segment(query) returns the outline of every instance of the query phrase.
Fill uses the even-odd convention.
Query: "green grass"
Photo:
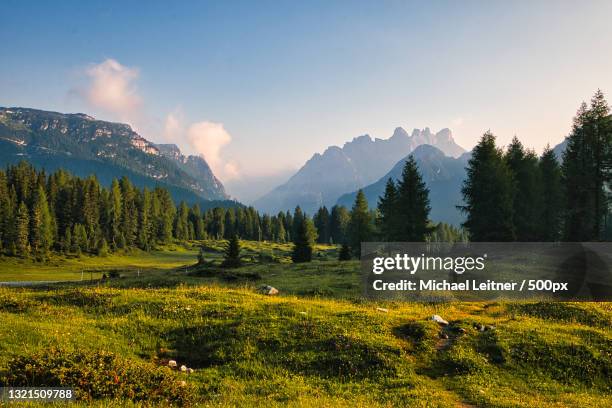
[[[86,385],[78,386],[83,405],[130,406],[150,397],[156,405],[254,406],[461,407],[600,407],[608,405],[612,394],[612,303],[431,303],[373,302],[360,298],[358,263],[334,261],[336,248],[320,247],[313,263],[297,265],[287,263],[289,246],[245,242],[245,266],[229,272],[218,267],[224,243],[208,241],[207,266],[164,270],[157,265],[149,275],[108,281],[91,286],[63,286],[49,289],[25,288],[0,288],[0,383],[22,378],[20,385],[50,383],[70,384],[76,378],[87,378]],[[170,358],[195,369],[194,374],[183,374],[163,367]],[[452,324],[444,331],[450,339],[439,339],[441,329],[429,318],[438,313]],[[264,283],[280,288],[281,296],[271,297],[258,294],[255,288]],[[194,263],[195,249],[181,249],[189,262]],[[476,324],[496,326],[493,330],[477,331]],[[261,254],[275,253],[263,263]]]
[[[46,262],[37,262],[30,259],[23,259],[11,257],[0,257],[0,281],[46,281],[81,280],[82,273],[84,279],[99,279],[105,270],[118,269],[130,274],[134,274],[139,270],[144,274],[159,271],[166,271],[196,262],[197,249],[191,245],[184,246],[172,245],[150,252],[135,250],[125,253],[118,253],[103,257],[97,257],[85,255],[79,256],[62,256],[54,255]]]

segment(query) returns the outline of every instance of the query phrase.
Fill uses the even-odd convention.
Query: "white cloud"
[[[235,161],[231,160],[226,163],[225,164],[223,169],[224,177],[225,180],[233,180],[241,178],[241,172],[239,164]]]
[[[112,59],[108,59],[98,64],[94,64],[87,68],[85,73],[90,80],[86,88],[82,93],[88,103],[93,107],[110,113],[116,115],[123,120],[133,120],[137,112],[141,105],[142,100],[136,89],[135,82],[139,76],[139,69],[127,67]]]
[[[183,117],[182,112],[178,109],[175,110],[167,115],[164,124],[164,131],[163,131],[165,139],[170,140],[175,140],[180,138],[184,132]]]
[[[222,148],[231,142],[232,138],[225,128],[223,124],[209,121],[202,121],[190,125],[187,131],[187,140],[191,146],[196,152],[204,157],[216,175],[225,180],[233,178],[239,177],[239,172],[237,164],[232,161],[225,161],[221,156],[221,152]]]
[[[202,121],[190,124],[186,123],[182,109],[178,108],[166,115],[163,125],[158,122],[156,126],[151,125],[152,120],[147,120],[141,109],[143,101],[137,90],[136,83],[139,77],[139,68],[125,66],[114,59],[109,58],[100,63],[90,65],[84,72],[88,81],[85,86],[76,91],[87,103],[90,107],[137,127],[139,131],[145,131],[144,137],[151,140],[151,135],[156,134],[168,143],[174,143],[187,153],[193,153],[203,156],[217,176],[223,180],[235,179],[240,177],[240,166],[234,160],[227,160],[223,157],[222,149],[231,142],[232,138],[225,128],[223,124],[209,121]]]

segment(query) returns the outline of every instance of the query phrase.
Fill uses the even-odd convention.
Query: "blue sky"
[[[177,2],[36,2],[4,0],[0,16],[0,106],[23,106],[67,112],[87,112],[101,119],[127,121],[149,140],[175,142],[186,151],[204,154],[233,194],[248,200],[254,186],[262,193],[315,153],[365,133],[382,138],[390,137],[394,128],[451,128],[459,145],[471,148],[485,130],[491,129],[505,145],[515,134],[527,145],[540,151],[546,143],[557,144],[569,130],[572,117],[581,101],[589,98],[597,88],[612,93],[612,26],[608,21],[612,11],[612,2],[517,1],[383,2],[335,1],[259,1]]]

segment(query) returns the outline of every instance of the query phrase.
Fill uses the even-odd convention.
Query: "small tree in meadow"
[[[346,261],[351,260],[351,252],[350,247],[346,244],[342,244],[339,254],[339,258],[337,258],[341,261]]]
[[[240,243],[237,235],[235,233],[229,240],[227,247],[225,251],[224,260],[222,265],[225,267],[239,267],[241,263],[240,254]]]

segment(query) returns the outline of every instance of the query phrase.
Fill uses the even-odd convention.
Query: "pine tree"
[[[317,242],[322,243],[330,243],[330,215],[327,207],[324,206],[319,208],[313,220],[318,233],[318,238]]]
[[[73,243],[72,247],[74,252],[79,255],[83,252],[88,251],[88,238],[87,234],[86,229],[82,224],[75,224],[73,228],[72,237]]]
[[[102,238],[99,242],[97,248],[97,255],[101,257],[105,257],[108,256],[109,251],[109,247],[107,242],[105,238]]]
[[[379,197],[378,208],[379,217],[377,221],[379,226],[380,235],[383,240],[389,242],[397,241],[397,217],[396,210],[398,205],[397,202],[397,191],[396,186],[393,180],[389,178],[386,183],[384,195]]]
[[[185,240],[189,239],[189,225],[188,223],[189,211],[188,207],[185,202],[181,202],[178,210],[175,222],[174,236],[179,240]]]
[[[110,210],[110,215],[109,220],[110,224],[108,228],[110,232],[111,241],[113,248],[120,248],[121,225],[123,204],[122,203],[122,196],[119,182],[115,179],[113,179],[111,187]]]
[[[224,260],[222,264],[225,267],[232,268],[241,266],[240,247],[240,243],[237,235],[233,235],[229,240],[227,247],[225,251]]]
[[[309,262],[312,260],[313,249],[317,235],[314,225],[308,217],[299,215],[296,208],[296,215],[294,218],[294,227],[293,240],[294,246],[292,254],[292,259],[294,263]],[[299,224],[295,225],[296,221]]]
[[[294,211],[294,213],[292,219],[291,233],[292,241],[294,241],[294,243],[297,238],[297,235],[300,228],[301,228],[304,217],[305,217],[302,211],[300,206],[297,206]]]
[[[138,209],[136,199],[136,191],[132,184],[127,177],[124,176],[119,182],[123,201],[121,224],[121,232],[125,240],[128,247],[133,247],[136,243],[138,231]]]
[[[513,224],[517,241],[529,242],[538,240],[538,228],[541,212],[541,197],[539,188],[540,184],[540,173],[538,165],[538,159],[534,152],[525,150],[518,138],[514,137],[506,152],[504,159],[512,174],[513,182]]]
[[[30,249],[29,242],[29,221],[28,209],[25,203],[22,201],[19,205],[16,215],[15,222],[15,244],[16,250],[18,255],[22,257],[28,257]]]
[[[552,149],[548,145],[542,155],[539,162],[540,176],[540,185],[538,190],[541,197],[541,204],[538,225],[538,240],[545,242],[554,242],[559,240],[561,236],[563,211],[563,188],[561,182],[561,171],[560,166]]]
[[[348,228],[350,220],[350,214],[346,207],[337,205],[332,208],[330,218],[330,242],[338,244],[347,243],[348,237]]]
[[[30,243],[35,255],[40,258],[46,258],[53,243],[53,225],[50,211],[49,210],[45,191],[43,186],[39,186],[34,196],[32,210],[30,220]]]
[[[341,248],[339,252],[339,261],[346,261],[351,260],[351,250],[349,246],[345,243],[341,245]]]
[[[8,246],[10,239],[10,234],[8,224],[10,221],[9,217],[13,215],[9,213],[10,203],[9,192],[6,175],[3,171],[0,171],[0,252],[3,248]]]
[[[418,169],[417,164],[412,154],[406,162],[403,169],[401,177],[398,181],[395,204],[391,213],[395,216],[396,230],[397,235],[393,238],[398,241],[411,242],[420,242],[424,241],[426,236],[429,232],[428,221],[429,213],[431,208],[429,204],[429,191],[423,181]]]
[[[612,125],[609,113],[609,108],[602,92],[598,90],[592,99],[589,107],[585,102],[580,107],[574,120],[572,131],[567,140],[567,145],[564,155],[562,168],[563,182],[566,200],[565,206],[564,239],[571,241],[586,241],[599,240],[603,238],[604,224],[608,210],[608,193],[612,168]]]
[[[486,132],[472,152],[472,156],[467,166],[467,178],[464,182],[462,189],[465,205],[458,207],[468,216],[463,225],[469,232],[471,241],[484,242],[511,241],[515,239],[513,223],[513,209],[514,187],[511,173],[503,159],[502,151],[496,147],[494,134]]]
[[[371,215],[368,208],[368,204],[365,195],[361,189],[357,193],[355,201],[350,214],[349,231],[349,237],[348,241],[353,251],[357,257],[361,257],[361,243],[370,241],[373,236],[373,228]]]

